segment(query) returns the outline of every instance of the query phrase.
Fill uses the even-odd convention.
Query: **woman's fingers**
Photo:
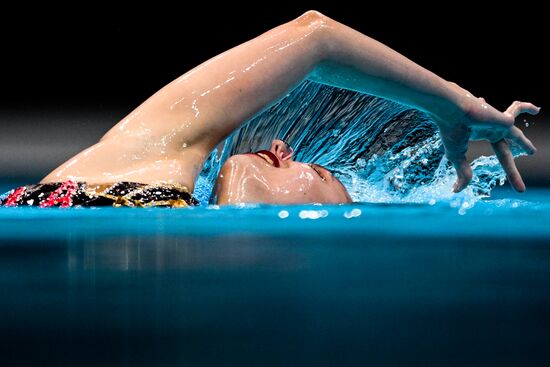
[[[511,116],[514,120],[517,116],[523,113],[528,113],[532,115],[536,115],[540,111],[540,107],[537,107],[531,103],[526,102],[514,101],[508,108],[504,113]]]
[[[448,159],[454,166],[457,174],[457,180],[453,187],[453,192],[461,192],[468,184],[472,177],[472,171],[470,166],[466,159],[465,155],[468,147],[468,143],[470,136],[470,129],[462,125],[449,128],[445,126],[440,126],[441,137],[445,148],[445,152]]]
[[[540,110],[540,107],[537,107],[531,103],[515,101],[508,108],[504,113],[514,119],[519,115],[523,113],[528,113],[532,115],[538,114]],[[533,154],[536,152],[536,148],[529,139],[527,139],[521,130],[514,126],[512,126],[509,133],[507,137],[512,140],[525,150],[528,154]]]
[[[504,137],[508,138],[516,143],[529,154],[534,154],[536,149],[532,142],[526,138],[522,131],[513,125],[515,117],[523,113],[527,113],[536,115],[541,109],[530,103],[515,101],[504,113],[507,129],[500,129],[477,131],[472,135],[471,130],[463,125],[449,127],[445,125],[440,126],[440,130],[443,143],[445,147],[446,155],[455,168],[457,173],[457,180],[453,188],[453,192],[459,192],[467,186],[472,177],[472,170],[466,159],[465,155],[468,145],[468,141],[470,137],[487,139],[491,141],[497,141],[491,143],[497,157],[505,172],[512,186],[516,191],[521,192],[525,191],[525,185],[519,172],[515,164],[514,159],[509,146]],[[479,100],[484,103],[484,99],[480,98]]]
[[[525,192],[525,185],[519,172],[514,161],[514,158],[506,141],[503,139],[491,144],[495,153],[507,176],[509,181],[514,189],[518,192]]]
[[[514,126],[511,128],[507,138],[513,141],[521,147],[527,154],[531,155],[535,153],[537,149],[536,148],[533,144],[523,133],[520,129]]]
[[[453,192],[457,193],[463,190],[468,185],[472,178],[473,173],[471,168],[469,164],[465,158],[461,159],[456,159],[451,161],[456,171],[457,175],[457,179],[453,187]]]

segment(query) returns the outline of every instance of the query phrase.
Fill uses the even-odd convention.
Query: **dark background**
[[[386,44],[448,80],[453,80],[502,110],[515,99],[530,101],[547,109],[548,97],[547,58],[541,55],[547,46],[546,34],[547,16],[533,4],[524,1],[512,7],[498,8],[472,2],[445,2],[433,8],[420,3],[408,4],[333,1],[330,5],[320,2],[294,1],[292,5],[270,2],[258,2],[248,5],[233,3],[218,5],[211,3],[170,5],[157,2],[115,10],[112,5],[81,6],[74,8],[30,7],[23,9],[5,9],[0,27],[2,36],[1,57],[2,69],[0,115],[0,176],[39,178],[80,150],[93,143],[112,126],[159,88],[206,59],[295,17],[309,9],[315,9]],[[520,126],[539,148],[539,155],[518,160],[528,184],[550,184],[546,157],[550,158],[550,129],[544,124],[548,117],[544,111],[541,116],[527,119],[530,125],[527,129],[522,119]]]

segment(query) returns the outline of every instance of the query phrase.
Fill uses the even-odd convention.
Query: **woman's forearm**
[[[468,92],[455,84],[447,81],[379,42],[351,28],[328,18],[325,21],[325,34],[322,38],[324,53],[323,59],[307,78],[322,83],[362,92],[390,99],[410,106],[444,119],[462,112],[464,101],[467,97]]]

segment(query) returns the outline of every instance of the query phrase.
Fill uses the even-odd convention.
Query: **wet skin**
[[[342,183],[327,169],[319,165],[294,161],[292,157],[292,152],[282,140],[274,140],[269,151],[274,155],[256,154],[241,154],[230,157],[223,166],[219,174],[215,190],[218,204],[257,203],[291,204],[296,203],[348,203],[352,200]],[[274,158],[278,162],[273,162]]]
[[[520,191],[525,189],[507,143],[511,139],[532,154],[535,150],[530,141],[513,125],[515,116],[524,112],[536,114],[539,109],[530,103],[516,103],[503,113],[457,85],[445,80],[382,44],[315,11],[309,11],[296,19],[208,60],[162,88],[106,133],[99,142],[74,156],[43,178],[42,183],[69,180],[103,183],[129,181],[145,183],[174,182],[187,186],[191,192],[208,154],[234,130],[281,98],[304,79],[371,94],[393,100],[428,113],[439,126],[448,157],[457,169],[458,177],[455,191],[463,190],[471,178],[471,170],[464,157],[469,139],[489,140],[515,188]],[[304,202],[323,200],[347,200],[346,194],[336,197],[316,194],[323,184],[329,185],[328,180],[318,183],[312,167],[290,160],[288,166],[271,171],[274,167],[262,167],[258,157],[234,157],[227,162],[222,181],[217,184],[221,193],[240,189],[235,195],[227,194],[227,200],[266,200]],[[225,176],[235,166],[235,172],[259,170],[254,181],[241,174],[241,186],[222,187],[234,182]],[[261,183],[266,180],[265,195],[259,195]],[[258,185],[256,189],[244,188],[248,183]]]

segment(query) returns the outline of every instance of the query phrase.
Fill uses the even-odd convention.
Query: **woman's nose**
[[[286,160],[291,158],[293,153],[292,148],[288,146],[287,145],[284,141],[277,139],[276,139],[272,141],[271,151],[281,160]]]

